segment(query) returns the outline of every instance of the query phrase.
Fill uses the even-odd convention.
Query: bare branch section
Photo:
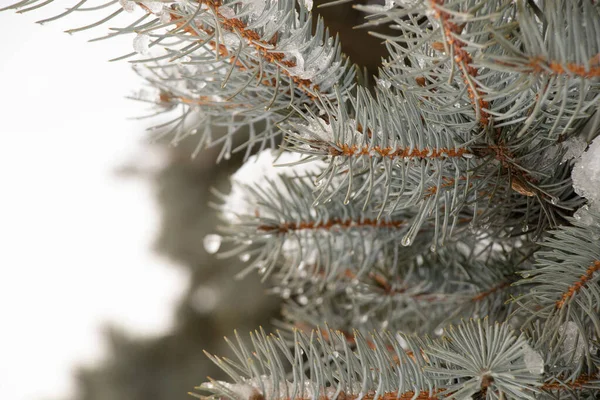
[[[319,222],[315,221],[293,222],[287,222],[280,225],[260,225],[257,227],[257,231],[285,233],[292,231],[318,229],[322,229],[329,230],[337,228],[357,228],[368,227],[391,228],[397,228],[404,227],[406,223],[405,221],[387,221],[367,218],[355,221],[350,219],[343,220],[339,218],[333,218],[328,220]]]
[[[440,21],[444,34],[444,38],[448,47],[454,56],[454,61],[458,64],[477,117],[481,125],[485,126],[489,124],[490,116],[487,111],[490,105],[483,97],[484,93],[476,80],[478,73],[478,69],[472,66],[473,59],[470,53],[464,49],[466,44],[459,36],[465,26],[453,22],[452,14],[444,8],[445,0],[431,0],[431,5],[435,13],[436,18]]]
[[[575,63],[566,63],[566,65],[557,61],[550,61],[540,56],[531,59],[531,60],[527,65],[530,69],[526,72],[537,73],[542,73],[558,75],[563,75],[576,76],[588,79],[600,77],[600,54],[597,54],[590,59],[587,66]]]
[[[365,156],[372,157],[376,156],[393,159],[398,158],[408,159],[415,158],[419,159],[432,158],[441,158],[462,157],[471,153],[467,149],[461,148],[454,149],[448,148],[428,148],[418,149],[405,147],[399,148],[375,146],[371,147],[367,145],[361,147],[357,145],[349,145],[339,143],[336,147],[330,146],[328,153],[333,156],[345,156],[349,157],[358,156]]]

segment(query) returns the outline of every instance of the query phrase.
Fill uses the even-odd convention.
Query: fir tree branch
[[[487,111],[490,105],[488,101],[484,100],[484,94],[476,80],[479,70],[472,65],[473,59],[471,55],[465,48],[465,43],[460,35],[464,27],[453,21],[453,14],[444,8],[445,0],[430,0],[430,4],[434,12],[435,17],[439,19],[442,28],[444,41],[445,42],[444,49],[449,49],[449,53],[453,57],[453,61],[458,64],[471,101],[475,110],[475,115],[480,124],[484,126],[488,125],[490,117]]]
[[[536,269],[530,272],[524,273],[524,278],[516,284],[532,284],[532,290],[516,299],[519,304],[537,318],[551,320],[560,319],[560,324],[552,324],[547,328],[554,331],[559,329],[568,321],[586,321],[583,325],[596,335],[600,334],[600,321],[595,300],[600,296],[600,290],[597,282],[600,276],[597,272],[600,268],[600,247],[598,239],[600,235],[600,229],[593,225],[588,225],[576,220],[571,220],[574,226],[565,226],[552,232],[541,244],[545,249],[536,253]],[[590,213],[594,222],[600,220],[600,216]]]
[[[234,400],[248,399],[258,395],[265,400],[319,398],[335,400],[360,398],[379,399],[404,398],[409,395],[424,398],[462,397],[485,389],[496,398],[506,396],[533,400],[541,385],[538,360],[537,371],[530,370],[535,365],[526,365],[525,358],[531,350],[523,336],[516,337],[505,325],[491,325],[478,321],[463,324],[446,331],[442,338],[434,340],[403,336],[412,355],[407,355],[396,339],[389,334],[381,335],[374,333],[372,337],[374,345],[356,332],[354,342],[355,350],[350,350],[346,336],[330,330],[326,339],[318,330],[309,336],[295,331],[291,352],[287,348],[283,337],[268,336],[261,332],[252,338],[254,351],[249,350],[239,339],[237,345],[229,342],[238,358],[237,362],[209,356],[221,368],[230,375],[235,384],[215,381],[198,388],[213,393],[211,398],[223,397]],[[291,365],[292,372],[286,377],[282,361]],[[457,372],[461,376],[457,383],[451,383]]]

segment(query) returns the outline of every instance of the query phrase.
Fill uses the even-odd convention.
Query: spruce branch
[[[517,284],[526,283],[532,285],[532,290],[516,300],[525,310],[529,310],[536,318],[552,319],[561,321],[560,325],[548,328],[556,331],[567,321],[579,322],[580,326],[587,327],[583,333],[586,342],[589,338],[600,336],[600,321],[598,317],[598,301],[600,294],[598,283],[600,264],[600,231],[597,225],[589,225],[576,220],[571,220],[572,225],[551,232],[549,236],[541,243],[544,249],[536,253],[536,269],[524,274],[524,278]],[[591,212],[591,217],[596,223],[600,220],[600,216],[595,213]]]
[[[356,332],[352,341],[354,351],[350,348],[348,338],[341,332],[329,331],[326,337],[318,330],[308,335],[295,330],[291,351],[282,336],[269,336],[261,332],[253,336],[253,350],[249,349],[238,339],[236,345],[228,341],[238,358],[237,362],[213,356],[212,360],[229,374],[234,383],[216,382],[201,385],[199,389],[211,392],[211,398],[244,399],[258,396],[267,400],[317,398],[331,399],[426,398],[457,398],[486,390],[487,398],[494,399],[510,397],[532,399],[542,385],[540,358],[529,346],[523,335],[517,336],[506,325],[490,324],[485,321],[472,321],[449,329],[438,339],[403,336],[404,349],[397,338],[388,333],[383,334],[373,333],[370,341]],[[286,374],[286,363],[292,371]]]

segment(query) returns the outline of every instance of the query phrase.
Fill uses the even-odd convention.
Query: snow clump
[[[582,154],[580,158],[576,160],[575,164],[572,171],[572,175],[573,187],[576,193],[588,200],[589,207],[600,212],[600,137],[597,137],[590,145],[587,151]]]
[[[230,223],[240,222],[240,215],[255,215],[268,216],[268,210],[260,210],[251,193],[245,186],[256,188],[264,188],[271,182],[276,185],[283,196],[287,193],[279,177],[285,177],[317,175],[326,167],[326,163],[319,161],[312,161],[291,165],[285,165],[298,162],[305,158],[303,154],[284,151],[280,153],[274,150],[267,149],[249,158],[230,178],[232,187],[231,191],[225,200],[223,207],[223,217]]]

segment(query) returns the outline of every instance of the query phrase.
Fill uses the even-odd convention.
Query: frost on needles
[[[230,342],[237,361],[208,355],[232,380],[203,383],[197,396],[232,400],[489,399],[595,398],[600,390],[600,138],[600,3],[592,0],[407,0],[381,1],[229,0],[111,1],[101,5],[82,0],[45,22],[69,15],[74,21],[79,11],[95,11],[99,22],[70,31],[100,29],[121,12],[131,13],[131,23],[97,39],[129,35],[133,52],[117,58],[131,60],[151,91],[135,97],[151,104],[162,122],[155,130],[175,144],[191,136],[198,138],[193,157],[206,147],[220,147],[219,160],[243,151],[247,162],[231,177],[232,192],[216,194],[216,206],[223,217],[223,229],[197,241],[211,253],[239,257],[248,265],[240,275],[257,271],[271,292],[285,299],[280,332],[273,336],[261,331],[252,336],[251,343]],[[376,77],[365,76],[341,50],[340,41],[315,14],[319,6],[356,7],[367,15],[361,28],[380,38],[389,52]],[[4,9],[43,12],[45,0],[22,0]]]

